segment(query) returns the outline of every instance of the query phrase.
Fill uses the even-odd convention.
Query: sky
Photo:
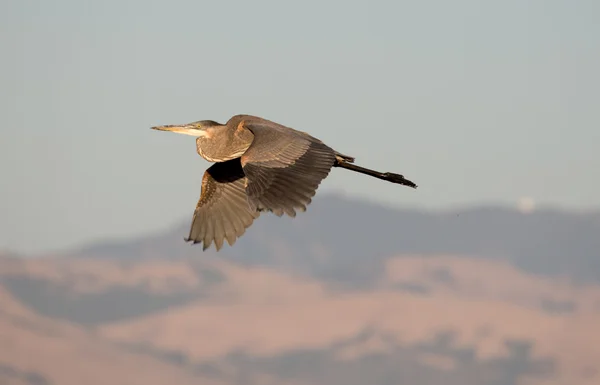
[[[210,164],[197,155],[193,137],[149,130],[149,126],[209,119],[223,122],[238,113],[258,115],[313,134],[337,150],[356,157],[357,165],[400,173],[420,185],[417,191],[336,168],[321,185],[317,193],[333,192],[394,206],[436,210],[484,204],[517,205],[518,200],[575,210],[600,209],[600,22],[600,3],[594,0],[408,1],[164,1],[3,0],[0,4],[0,176],[0,249],[32,253],[70,247],[100,239],[133,236],[161,230],[190,219],[199,196],[202,174]]]

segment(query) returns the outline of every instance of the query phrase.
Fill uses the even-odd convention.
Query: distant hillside
[[[264,215],[233,248],[227,246],[220,254],[184,243],[190,220],[168,231],[122,242],[102,242],[52,258],[0,257],[0,347],[0,384],[57,385],[109,383],[125,379],[128,383],[171,384],[271,385],[284,383],[291,385],[386,385],[402,383],[438,385],[595,385],[599,384],[600,335],[594,332],[600,320],[600,214],[578,214],[548,210],[526,214],[493,206],[441,213],[390,209],[376,204],[324,195],[295,219]]]
[[[452,385],[597,385],[600,381],[600,334],[594,332],[600,322],[600,284],[581,287],[554,279],[532,276],[503,262],[463,257],[433,256],[427,258],[405,256],[389,259],[375,289],[339,290],[321,281],[279,272],[272,268],[246,267],[225,261],[151,259],[124,260],[89,258],[0,259],[0,384],[15,385],[145,384],[298,385],[380,385],[405,384]]]
[[[426,255],[447,254],[505,260],[531,273],[547,275],[565,275],[578,282],[600,282],[600,212],[583,214],[552,210],[540,210],[526,215],[516,210],[496,207],[481,207],[442,213],[394,209],[364,201],[329,195],[317,196],[307,211],[293,219],[264,214],[232,248],[227,245],[217,257],[212,248],[206,252],[183,241],[188,232],[189,220],[172,230],[134,240],[119,242],[103,242],[73,251],[70,255],[125,259],[164,257],[176,259],[195,257],[201,259],[215,257],[248,265],[263,265],[286,271],[301,272],[309,276],[357,286],[371,285],[382,273],[384,262],[393,256],[411,254]]]

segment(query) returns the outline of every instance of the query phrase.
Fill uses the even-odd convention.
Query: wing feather
[[[195,209],[189,235],[186,241],[197,243],[203,243],[203,250],[207,250],[213,242],[217,251],[221,249],[226,239],[231,247],[261,213],[251,208],[246,193],[246,186],[247,180],[240,162],[240,157],[224,162],[216,163],[205,171],[203,177],[200,198]]]
[[[255,121],[248,119],[239,123],[254,134],[253,142],[241,158],[241,163],[248,181],[246,189],[251,206],[260,211],[270,211],[279,216],[286,214],[292,217],[296,216],[296,210],[306,211],[322,180],[327,177],[336,160],[335,151],[317,139],[306,134],[265,120]]]

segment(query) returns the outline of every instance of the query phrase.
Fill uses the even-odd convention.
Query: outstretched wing
[[[189,236],[185,241],[196,243],[203,242],[203,250],[207,249],[214,240],[217,252],[222,248],[225,238],[231,247],[260,214],[256,209],[251,209],[246,193],[246,178],[240,162],[240,157],[224,162],[216,163],[205,171],[202,181],[201,194],[194,213]]]
[[[241,164],[248,181],[246,189],[250,204],[260,211],[270,211],[279,216],[285,213],[293,218],[296,214],[296,210],[305,211],[322,180],[327,177],[335,161],[335,152],[320,141],[304,133],[269,121],[248,119],[241,121],[238,127],[247,129],[253,133],[254,137],[252,143],[241,158]]]

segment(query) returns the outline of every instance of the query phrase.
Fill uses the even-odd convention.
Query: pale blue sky
[[[318,192],[335,191],[399,206],[441,208],[484,203],[513,204],[520,196],[531,196],[541,204],[580,209],[600,207],[600,2],[595,0],[415,1],[98,1],[66,0],[44,1],[5,0],[0,3],[0,86],[1,151],[0,248],[31,252],[66,247],[101,238],[130,236],[161,229],[190,218],[199,194],[201,176],[209,164],[196,154],[193,137],[150,131],[151,125],[210,119],[224,121],[236,113],[253,113],[314,134],[341,152],[356,156],[358,163],[371,168],[402,173],[421,186],[415,191],[336,168]]]

